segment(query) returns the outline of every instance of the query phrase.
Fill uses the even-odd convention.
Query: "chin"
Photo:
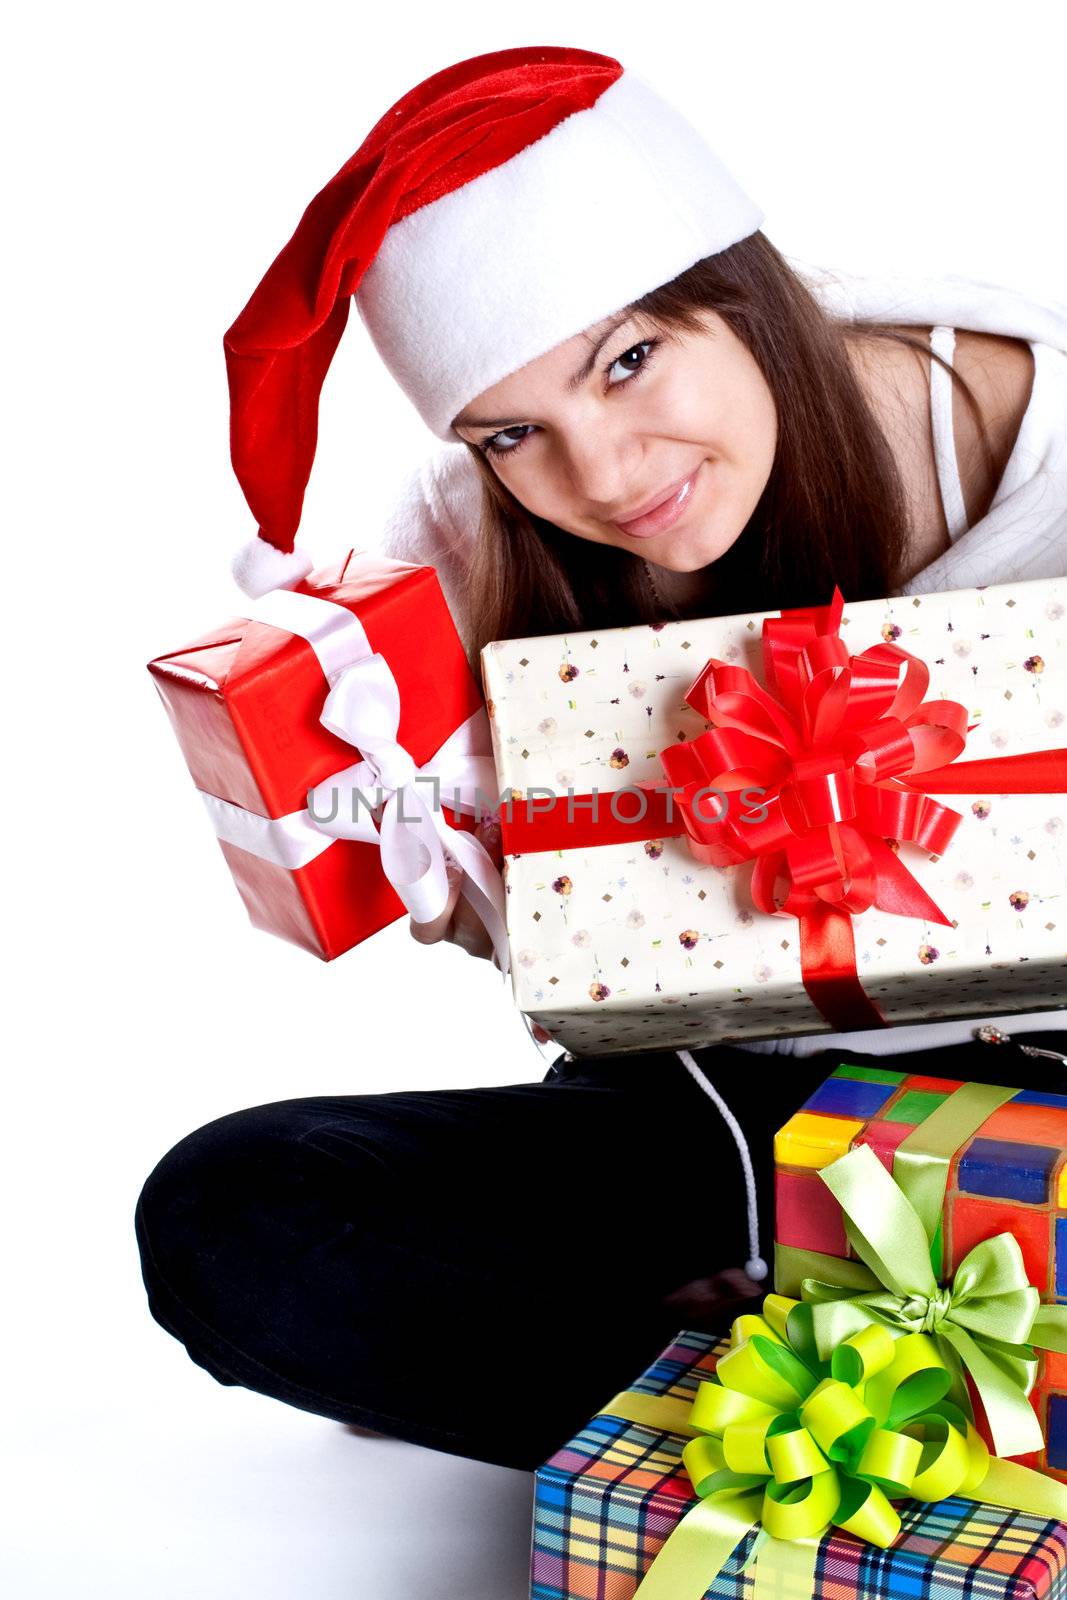
[[[715,563],[734,545],[739,533],[720,541],[695,547],[691,546],[674,550],[668,549],[654,555],[650,550],[647,560],[667,570],[681,574],[698,572]]]
[[[668,555],[648,558],[653,564],[666,570],[681,574],[693,573],[701,570],[717,558],[713,556],[699,555],[686,556],[667,554]]]

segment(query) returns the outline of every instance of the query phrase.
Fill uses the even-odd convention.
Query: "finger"
[[[719,1327],[744,1311],[755,1311],[766,1290],[753,1282],[742,1269],[730,1268],[708,1277],[691,1280],[664,1297],[663,1304],[685,1318],[687,1325],[708,1328]]]
[[[462,873],[448,864],[447,869],[449,893],[445,907],[437,917],[427,922],[417,922],[413,917],[410,922],[410,933],[417,943],[432,944],[448,938],[450,925],[459,899],[462,880]]]
[[[475,834],[497,867],[501,867],[503,863],[501,820],[497,814],[483,816],[476,824]]]
[[[493,952],[492,941],[483,923],[466,899],[461,896],[456,906],[447,936],[468,954],[477,958],[491,959]]]
[[[732,1267],[723,1270],[717,1276],[717,1280],[723,1284],[725,1288],[744,1298],[761,1297],[766,1294],[766,1286],[752,1279],[743,1268]]]

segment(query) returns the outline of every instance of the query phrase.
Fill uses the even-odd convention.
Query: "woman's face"
[[[657,565],[679,572],[692,572],[720,558],[742,533],[769,479],[777,440],[776,410],[770,390],[752,354],[717,313],[700,312],[701,331],[665,329],[645,315],[608,318],[543,355],[476,397],[453,422],[460,436],[485,452],[498,479],[529,512],[576,536],[628,550]]]

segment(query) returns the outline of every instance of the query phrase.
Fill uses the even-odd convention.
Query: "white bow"
[[[492,797],[495,780],[487,715],[482,708],[458,728],[421,769],[397,738],[400,713],[399,690],[386,660],[376,653],[345,668],[337,677],[326,699],[320,720],[331,732],[360,749],[363,759],[332,775],[308,792],[308,812],[320,829],[336,838],[376,841],[380,844],[383,870],[415,922],[431,922],[446,908],[449,892],[446,864],[450,859],[463,871],[461,891],[488,930],[502,970],[506,971],[507,946],[503,893],[500,874],[479,839],[447,822],[442,805],[471,816]]]

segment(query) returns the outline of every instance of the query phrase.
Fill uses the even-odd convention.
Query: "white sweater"
[[[951,540],[950,548],[903,586],[906,593],[922,593],[1067,574],[1067,306],[1035,300],[1010,289],[963,279],[864,278],[792,262],[826,310],[835,317],[934,328],[933,346],[951,356],[953,328],[1026,339],[1035,357],[1032,394],[1013,450],[987,515],[967,529],[951,432],[951,395],[936,361],[931,363],[931,399],[935,458]],[[464,571],[481,510],[481,482],[466,445],[440,445],[404,484],[384,530],[381,547],[393,557],[435,566],[461,632],[466,630]],[[827,1048],[882,1052],[933,1047],[970,1038],[974,1021],[908,1027],[853,1035],[815,1035],[750,1045],[753,1050],[802,1054]],[[1011,1033],[1067,1026],[1064,1012],[992,1019]]]

